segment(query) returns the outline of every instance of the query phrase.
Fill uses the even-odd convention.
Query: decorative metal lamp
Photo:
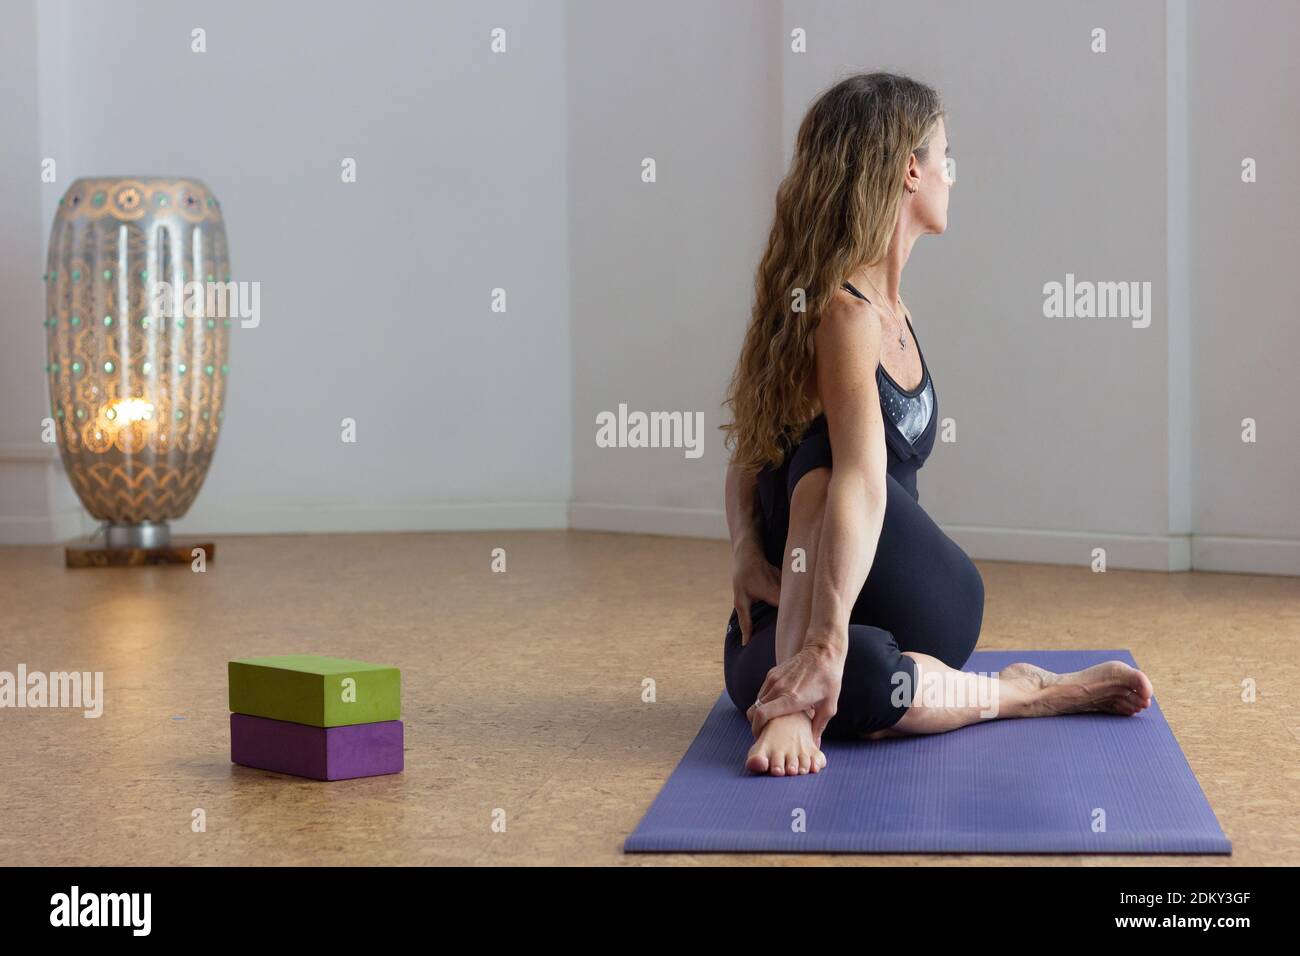
[[[220,206],[207,187],[198,180],[117,177],[77,179],[60,201],[49,241],[46,318],[51,412],[64,467],[83,506],[104,525],[103,544],[81,543],[66,550],[68,566],[190,562],[193,547],[202,547],[210,560],[213,544],[172,542],[168,522],[185,515],[197,496],[212,457],[223,418],[230,318],[214,312],[205,290],[230,281],[226,235]]]

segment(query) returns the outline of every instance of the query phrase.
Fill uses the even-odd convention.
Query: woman
[[[749,770],[780,776],[817,772],[825,766],[821,735],[855,738],[942,732],[993,717],[1027,717],[1093,710],[1132,715],[1149,706],[1153,689],[1145,674],[1115,660],[1072,674],[1056,674],[1023,662],[990,676],[960,672],[977,643],[985,596],[979,571],[919,506],[915,475],[934,447],[938,411],[935,388],[899,293],[902,271],[917,237],[945,232],[950,183],[944,114],[935,90],[903,76],[875,73],[850,77],[819,96],[800,125],[791,170],[778,190],[774,225],[756,279],[756,301],[727,399],[734,420],[726,427],[732,458],[726,481],[726,507],[733,548],[735,606],[725,640],[725,678],[730,699],[748,716],[757,739],[746,760]]]

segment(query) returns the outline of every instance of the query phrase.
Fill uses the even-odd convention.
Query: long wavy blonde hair
[[[734,464],[751,473],[768,464],[778,465],[790,444],[814,416],[807,386],[814,371],[814,335],[818,321],[847,277],[860,266],[877,264],[885,257],[898,218],[910,155],[925,163],[930,137],[943,112],[939,95],[927,85],[893,73],[851,75],[819,95],[799,126],[791,168],[777,191],[774,219],[767,246],[756,274],[754,307],[724,405],[730,408],[733,421],[723,426]]]

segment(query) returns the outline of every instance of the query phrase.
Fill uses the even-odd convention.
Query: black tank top
[[[929,370],[909,319],[908,324],[922,363],[922,379],[915,390],[902,389],[878,363],[876,371],[887,450],[887,471],[914,499],[919,500],[916,475],[933,449],[938,419],[937,397]],[[787,533],[789,496],[800,478],[815,467],[832,467],[828,428],[824,414],[820,414],[810,422],[798,443],[788,449],[779,468],[769,465],[761,470],[756,481],[764,523],[764,545],[769,563],[782,567]],[[870,301],[846,281],[845,288],[860,299]]]
[[[922,364],[922,379],[914,390],[905,390],[887,373],[882,364],[878,364],[876,371],[877,383],[884,417],[891,422],[910,447],[915,449],[919,440],[924,437],[934,416],[935,406],[935,395],[929,371],[909,319],[905,316]],[[843,284],[847,290],[864,301],[870,301],[848,281]]]

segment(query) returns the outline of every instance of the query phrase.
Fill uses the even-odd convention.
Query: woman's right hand
[[[752,635],[752,623],[750,613],[751,603],[761,600],[775,608],[778,604],[780,595],[780,570],[768,562],[761,548],[754,543],[740,547],[733,555],[733,589],[734,605],[740,627],[742,646],[747,645]]]
[[[816,744],[820,749],[822,733],[837,711],[845,659],[844,652],[824,645],[806,643],[800,651],[769,671],[753,705],[746,712],[756,738],[768,722],[776,717],[808,711]]]

